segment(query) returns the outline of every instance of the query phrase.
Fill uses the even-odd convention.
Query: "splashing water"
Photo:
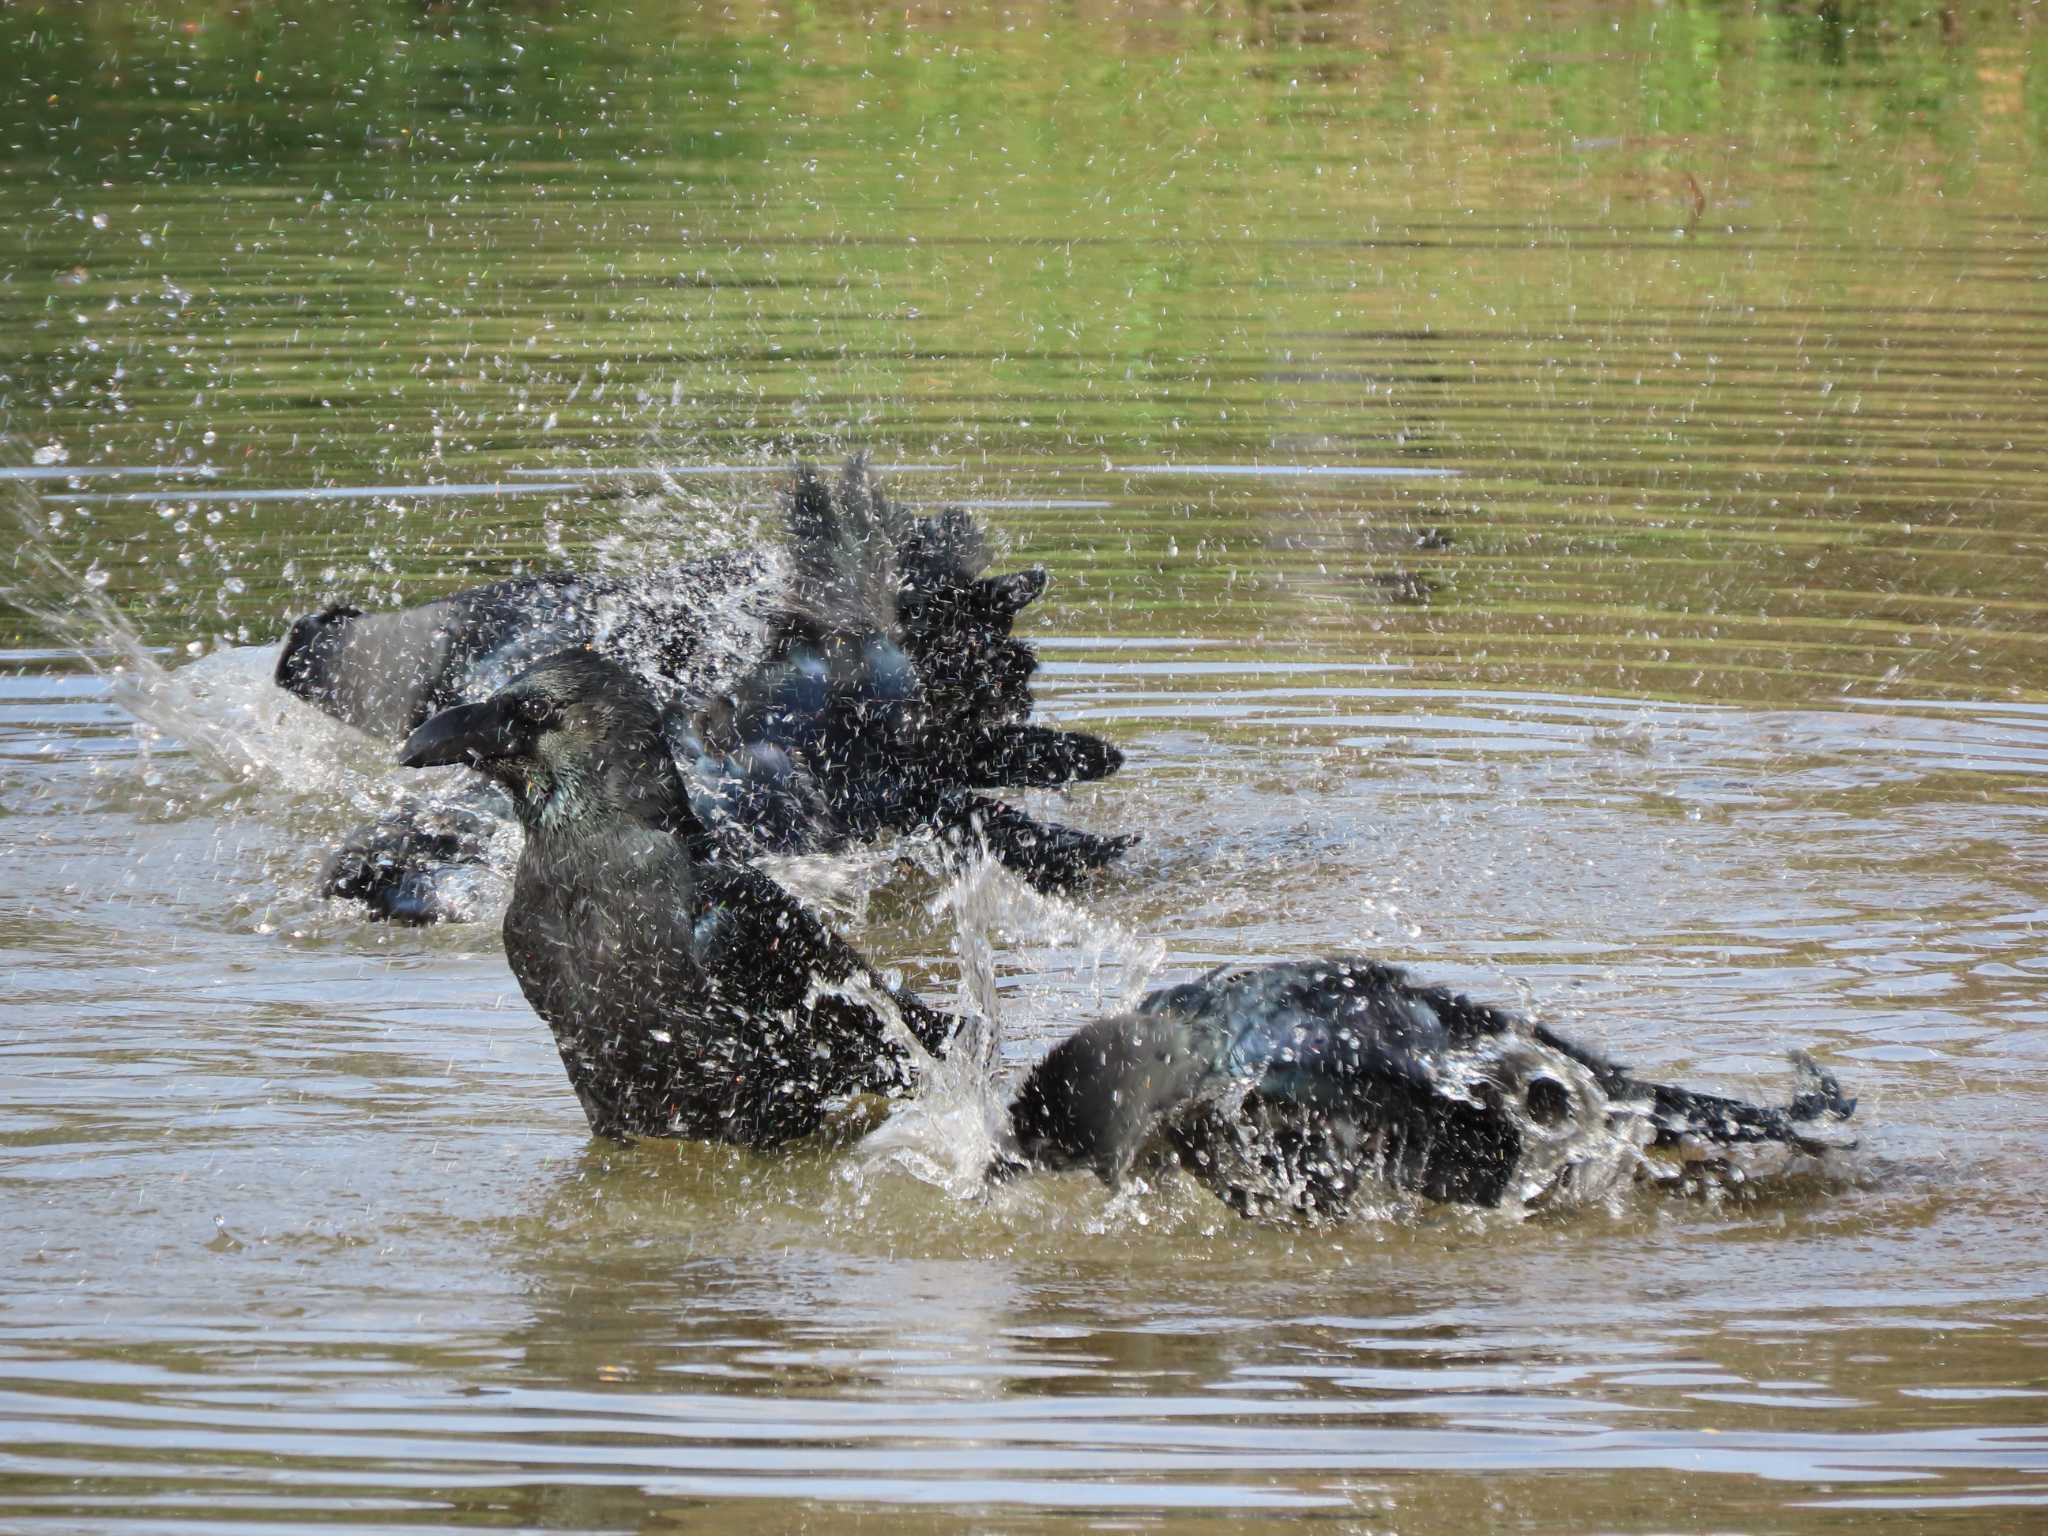
[[[986,856],[959,872],[929,906],[933,917],[950,916],[954,927],[953,948],[959,964],[956,1005],[963,1022],[944,1060],[925,1059],[923,1090],[866,1139],[842,1176],[858,1184],[885,1172],[904,1173],[963,1200],[988,1196],[987,1169],[1006,1143],[1013,1055],[1030,1060],[1073,1023],[1057,1015],[1099,1013],[1130,1005],[1144,991],[1167,952],[1163,941],[1139,937],[1062,899],[1035,891]],[[1032,1016],[1056,1016],[1029,1029],[1014,992],[1006,999],[998,982],[997,943],[1016,966],[1041,977],[1054,968],[1033,962],[1032,951],[1054,948],[1065,967],[1087,978],[1082,988],[1059,989],[1042,986],[1026,993]]]
[[[152,774],[152,753],[170,739],[182,745],[231,788],[261,783],[329,797],[346,779],[336,764],[360,739],[271,685],[272,655],[268,647],[223,647],[209,652],[197,641],[185,648],[192,661],[174,669],[163,662],[166,652],[146,645],[93,568],[80,573],[51,547],[36,501],[25,489],[14,487],[7,510],[23,535],[14,553],[15,578],[4,586],[5,596],[107,682],[109,699],[135,718],[143,774]]]

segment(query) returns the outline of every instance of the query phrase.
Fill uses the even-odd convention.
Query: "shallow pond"
[[[640,8],[578,19],[544,6],[85,6],[0,12],[0,472],[12,590],[0,637],[0,1524],[11,1530],[1224,1527],[1254,1518],[1347,1530],[2031,1528],[2048,1504],[2048,1088],[2048,30],[2014,9],[1566,4],[1520,16],[1453,7]],[[1812,1048],[1861,1096],[1862,1147],[1839,1165],[1708,1202],[1639,1193],[1525,1220],[1398,1208],[1336,1228],[1244,1222],[1177,1182],[1112,1194],[1081,1178],[971,1192],[973,1085],[952,1083],[872,1137],[775,1156],[595,1143],[488,924],[425,932],[380,928],[312,894],[321,852],[408,777],[268,684],[284,624],[322,601],[409,602],[525,568],[649,559],[760,534],[778,466],[859,446],[910,501],[967,500],[1054,583],[1034,620],[1046,711],[1125,745],[1125,773],[1047,805],[1145,843],[1082,903],[1037,903],[999,876],[954,887],[883,852],[788,871],[876,956],[943,1000],[978,942],[994,944],[1003,1055],[1013,1066],[1107,1003],[1222,961],[1362,947],[1554,1020],[1647,1070],[1776,1098],[1789,1046]]]

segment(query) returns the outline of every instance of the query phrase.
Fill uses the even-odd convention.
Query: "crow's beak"
[[[477,763],[516,754],[523,746],[517,715],[497,699],[461,705],[441,711],[419,726],[399,749],[398,763],[409,768]]]

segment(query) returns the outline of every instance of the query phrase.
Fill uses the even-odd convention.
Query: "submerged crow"
[[[1337,1213],[1361,1194],[1391,1186],[1434,1200],[1489,1206],[1534,1203],[1564,1186],[1598,1139],[1611,1133],[1631,1147],[1665,1147],[1704,1153],[1742,1143],[1779,1142],[1812,1153],[1828,1147],[1813,1122],[1848,1118],[1854,1107],[1831,1076],[1795,1054],[1801,1089],[1790,1105],[1776,1109],[1644,1081],[1546,1028],[1440,988],[1416,985],[1395,967],[1353,957],[1268,964],[1150,992],[1133,1011],[1087,1024],[1034,1066],[1010,1106],[1011,1148],[992,1173],[1085,1168],[1114,1185],[1143,1157],[1170,1157],[1238,1209]]]
[[[508,580],[403,611],[374,614],[339,605],[296,621],[276,665],[277,683],[354,727],[397,741],[439,709],[487,698],[537,659],[586,645],[644,675],[663,691],[664,731],[695,812],[727,854],[825,852],[892,831],[933,830],[954,850],[980,845],[1038,886],[1066,886],[1114,858],[1135,840],[1045,823],[976,790],[1052,786],[1104,778],[1121,766],[1121,753],[1100,737],[1028,724],[1035,654],[1012,634],[1016,614],[1045,590],[1041,568],[989,577],[985,535],[961,508],[915,518],[885,497],[857,458],[834,485],[802,468],[786,498],[787,544],[779,550],[720,554],[630,578],[558,573]],[[350,835],[322,878],[325,893],[365,900],[379,915],[420,923],[454,915],[440,882],[447,866],[480,861],[504,802],[481,788],[452,802],[410,806]]]
[[[508,959],[527,999],[549,1025],[594,1134],[675,1136],[765,1147],[813,1131],[834,1101],[859,1092],[900,1092],[915,1080],[909,1038],[942,1053],[956,1021],[890,988],[858,955],[763,873],[715,859],[712,840],[694,812],[650,690],[617,664],[587,651],[562,653],[532,666],[486,700],[446,709],[412,732],[399,757],[409,767],[463,763],[490,777],[511,797],[525,839],[503,928]]]

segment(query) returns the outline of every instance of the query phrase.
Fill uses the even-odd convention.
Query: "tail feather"
[[[1765,1106],[1667,1085],[1642,1083],[1637,1090],[1648,1089],[1653,1107],[1652,1118],[1658,1132],[1657,1145],[1671,1145],[1686,1137],[1724,1146],[1780,1142],[1810,1153],[1854,1147],[1856,1138],[1825,1134],[1831,1122],[1845,1122],[1854,1114],[1856,1099],[1842,1094],[1838,1081],[1803,1052],[1791,1052],[1798,1090],[1785,1106]]]
[[[1857,1097],[1844,1095],[1837,1079],[1822,1068],[1806,1051],[1795,1049],[1788,1053],[1798,1090],[1785,1112],[1793,1121],[1808,1122],[1825,1116],[1845,1121],[1853,1115],[1858,1103]]]
[[[1838,1081],[1802,1050],[1790,1053],[1798,1091],[1785,1106],[1763,1106],[1728,1097],[1638,1079],[1616,1064],[1538,1025],[1533,1032],[1539,1040],[1590,1069],[1604,1094],[1623,1107],[1648,1100],[1659,1147],[1690,1137],[1722,1146],[1778,1142],[1809,1150],[1843,1147],[1842,1140],[1816,1134],[1810,1127],[1821,1121],[1847,1121],[1855,1111],[1857,1099],[1843,1094]]]

